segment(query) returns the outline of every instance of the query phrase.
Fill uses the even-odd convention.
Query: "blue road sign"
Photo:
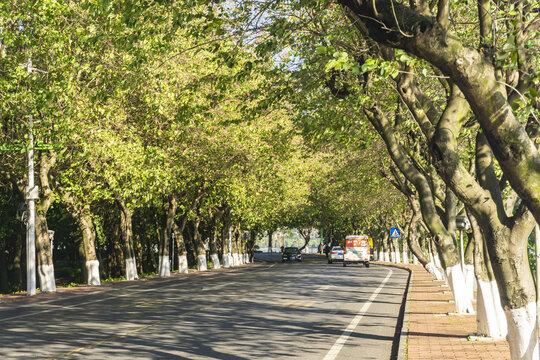
[[[401,236],[400,230],[396,227],[391,227],[390,232],[390,237],[393,238],[400,238]]]

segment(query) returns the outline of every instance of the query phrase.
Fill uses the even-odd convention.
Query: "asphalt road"
[[[281,263],[277,255],[264,256],[264,261],[255,265],[220,271],[133,282],[83,295],[61,296],[53,300],[40,301],[25,305],[15,304],[0,309],[0,359],[66,358],[73,359],[292,359],[389,359],[398,315],[408,276],[405,270],[373,265],[369,269],[360,265],[344,267],[340,264],[327,264],[322,257],[306,255],[302,263]]]

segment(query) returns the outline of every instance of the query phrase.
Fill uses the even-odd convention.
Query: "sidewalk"
[[[452,298],[449,288],[444,286],[444,281],[435,281],[429,273],[420,265],[394,264],[400,267],[406,267],[412,271],[409,295],[408,319],[406,313],[403,326],[403,338],[406,338],[406,360],[424,360],[429,359],[446,360],[463,359],[472,360],[477,359],[488,360],[511,359],[508,344],[505,340],[492,341],[494,340],[468,341],[468,335],[476,333],[476,315],[446,315],[455,310],[454,304],[449,302]]]

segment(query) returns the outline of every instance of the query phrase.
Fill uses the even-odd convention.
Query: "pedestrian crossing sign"
[[[401,236],[400,230],[396,227],[391,227],[390,232],[390,237],[393,238],[400,238]]]

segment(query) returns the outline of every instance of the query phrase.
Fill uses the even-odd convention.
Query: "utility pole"
[[[35,221],[35,200],[39,199],[39,191],[34,182],[34,149],[33,122],[33,115],[29,115],[29,133],[28,156],[28,184],[26,190],[26,199],[28,203],[28,216],[26,240],[27,254],[26,258],[27,262],[27,295],[32,296],[36,294],[36,276],[35,241],[36,236]],[[48,72],[34,67],[33,68],[32,59],[29,57],[26,63],[19,65],[24,67],[29,75],[34,71],[42,73],[46,73]]]
[[[38,189],[34,183],[34,149],[33,126],[33,116],[29,115],[29,137],[28,160],[28,184],[26,190],[26,195],[28,211],[26,242],[27,281],[27,295],[32,296],[36,294],[36,276],[35,253],[35,201],[38,197]]]

